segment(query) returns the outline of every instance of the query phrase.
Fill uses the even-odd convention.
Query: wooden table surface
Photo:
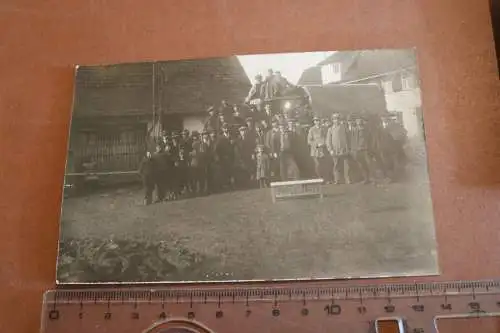
[[[168,0],[135,1],[73,0],[2,0],[0,5],[0,144],[2,157],[0,164],[0,296],[0,332],[38,332],[42,291],[54,286],[59,217],[66,145],[72,98],[73,65],[220,56],[250,53],[353,49],[418,47],[424,112],[442,275],[439,279],[475,279],[500,277],[500,89],[493,45],[488,0],[256,0],[250,1],[204,0],[190,1]]]

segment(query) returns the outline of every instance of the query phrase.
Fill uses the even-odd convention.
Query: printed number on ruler
[[[442,318],[466,316],[495,316],[500,309],[500,281],[473,281],[421,284],[403,284],[335,287],[330,288],[314,287],[247,287],[222,288],[218,287],[194,288],[118,289],[96,290],[61,290],[48,292],[45,298],[42,328],[44,333],[59,333],[58,327],[75,327],[77,321],[81,331],[73,329],[74,333],[87,332],[83,329],[86,325],[104,327],[118,322],[125,326],[120,329],[125,332],[135,326],[143,328],[174,320],[178,324],[180,319],[205,324],[216,332],[253,332],[264,324],[268,327],[293,322],[298,326],[302,322],[317,331],[327,331],[326,323],[337,323],[336,332],[366,332],[369,328],[376,332],[382,332],[381,328],[390,325],[398,327],[398,332],[435,332],[435,322]],[[290,327],[285,327],[289,331],[295,331]]]

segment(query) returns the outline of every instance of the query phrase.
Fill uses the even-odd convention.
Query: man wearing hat
[[[215,132],[204,132],[202,136],[202,140],[206,149],[205,169],[206,179],[206,190],[207,194],[215,192],[217,187],[218,181],[218,175],[219,171],[218,164],[216,149],[217,137]]]
[[[257,135],[256,128],[254,121],[252,117],[246,117],[245,122],[245,124],[247,128],[247,136],[249,136],[254,143]]]
[[[234,157],[235,150],[233,145],[233,141],[230,132],[230,128],[228,124],[223,124],[222,129],[222,135],[218,137],[216,144],[216,155],[220,169],[220,183],[217,185],[220,185],[220,189],[228,189],[232,184],[233,175]]]
[[[308,133],[307,142],[310,148],[310,156],[314,159],[315,176],[318,178],[324,178],[324,174],[323,169],[325,154],[324,150],[325,148],[325,134],[321,126],[321,119],[316,116],[313,119],[313,127],[310,128]]]
[[[219,114],[223,114],[226,119],[230,119],[232,115],[233,111],[233,107],[226,101],[228,100],[222,100],[221,103],[221,105],[219,109]]]
[[[178,131],[174,131],[172,135],[172,141],[171,139],[172,147],[172,154],[177,157],[181,148],[181,133]]]
[[[182,135],[180,145],[181,143],[181,148],[185,150],[185,153],[189,155],[192,149],[192,145],[193,141],[191,135],[190,137],[190,132],[187,128],[182,131]]]
[[[217,134],[221,134],[223,129],[223,125],[227,123],[227,118],[223,113],[219,113],[218,116],[218,120],[217,124],[216,129]]]
[[[218,119],[215,108],[214,106],[210,106],[207,110],[208,114],[208,117],[206,121],[205,120],[204,129],[206,131],[214,131],[218,129]]]
[[[342,120],[339,114],[332,115],[332,125],[328,130],[326,138],[326,146],[333,160],[333,171],[335,184],[343,183],[348,184],[350,183],[349,168],[349,142],[347,125]]]
[[[364,183],[367,184],[370,182],[371,175],[370,168],[370,164],[368,154],[368,132],[365,123],[365,119],[361,118],[356,118],[354,126],[352,124],[349,132],[350,136],[350,152],[354,162],[355,162],[362,174]]]
[[[236,163],[235,163],[237,174],[236,179],[237,187],[244,188],[249,186],[251,178],[254,173],[254,164],[252,158],[255,148],[256,144],[255,139],[248,135],[248,129],[246,125],[239,127],[239,134],[235,142],[235,155]]]
[[[155,182],[153,166],[151,153],[148,151],[143,159],[140,164],[139,169],[139,173],[141,176],[145,193],[144,200],[144,205],[150,205],[152,202],[153,194],[155,186]]]
[[[303,134],[301,129],[298,128],[297,123],[295,118],[289,118],[288,121],[288,127],[290,134],[292,138],[292,149],[295,161],[299,170],[300,178],[307,178],[307,170],[306,161],[309,160],[309,155],[307,143],[306,139]]]
[[[273,178],[278,178],[279,176],[280,165],[279,162],[279,154],[281,150],[280,143],[280,138],[281,139],[280,135],[279,124],[277,120],[273,119],[271,123],[271,128],[265,135],[265,145],[270,158],[271,176]]]
[[[239,108],[236,104],[233,107],[233,111],[231,119],[232,130],[234,135],[237,137],[239,132],[239,128],[246,125],[245,120],[241,115]]]
[[[395,179],[398,178],[405,165],[407,158],[404,149],[407,139],[407,131],[398,120],[396,116],[389,116],[385,118],[384,125],[384,129],[385,135],[382,137],[385,139],[383,145],[383,155],[389,170],[392,174],[391,178]]]
[[[152,154],[151,159],[151,167],[155,184],[156,190],[156,196],[157,198],[155,202],[160,202],[164,200],[166,195],[168,179],[170,170],[169,169],[168,161],[168,157],[165,152],[163,143],[158,143],[156,147],[156,151]]]
[[[299,177],[299,169],[298,169],[293,150],[293,134],[289,131],[284,122],[279,124],[280,142],[279,146],[280,148],[279,159],[280,171],[281,181],[297,180]]]
[[[190,153],[189,168],[189,177],[190,185],[189,187],[194,194],[200,194],[204,189],[204,181],[203,177],[204,173],[204,158],[205,148],[198,132],[193,130],[192,135],[192,144]]]

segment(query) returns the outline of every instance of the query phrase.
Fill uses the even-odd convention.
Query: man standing
[[[332,116],[332,125],[328,130],[326,140],[326,145],[333,160],[333,166],[334,180],[335,184],[341,183],[341,177],[344,178],[344,183],[349,184],[351,183],[349,175],[349,166],[348,162],[349,156],[349,147],[347,125],[341,121],[339,113]],[[344,176],[342,177],[342,172]]]
[[[367,129],[365,125],[365,120],[362,118],[357,118],[354,125],[351,125],[352,127],[350,131],[350,149],[353,159],[359,167],[362,173],[363,178],[363,182],[366,184],[370,183],[371,174],[370,169],[370,164],[368,154],[368,134]]]
[[[188,155],[190,154],[192,147],[193,140],[191,136],[190,137],[190,132],[188,129],[184,129],[182,133],[181,142],[181,149],[184,149],[185,153]]]
[[[239,131],[239,128],[246,125],[245,120],[241,115],[239,108],[237,105],[234,105],[233,108],[233,112],[231,120],[231,125],[233,125],[233,131],[236,135]]]
[[[301,129],[298,128],[296,120],[293,118],[288,120],[288,128],[290,132],[292,139],[292,149],[295,161],[299,170],[300,178],[307,178],[307,162],[309,159],[309,155],[307,143],[306,139],[303,134]]]
[[[254,121],[253,118],[249,117],[248,116],[245,120],[245,124],[247,128],[246,135],[254,142],[255,142],[257,135],[256,126]]]
[[[277,92],[277,86],[274,79],[274,71],[270,68],[266,77],[263,84],[262,88],[262,92],[261,94],[264,100],[270,100],[274,98]]]
[[[219,113],[218,115],[218,119],[217,126],[215,132],[218,134],[222,133],[222,129],[224,125],[225,124],[227,123],[227,119],[228,119],[223,113]]]
[[[229,127],[227,124],[224,124],[222,128],[223,131],[221,136],[217,140],[216,149],[216,153],[219,163],[220,169],[221,185],[220,183],[222,189],[228,189],[232,184],[233,175],[234,157],[234,149]]]
[[[209,191],[209,179],[211,172],[210,170],[212,161],[211,162],[210,147],[210,143],[211,145],[209,134],[207,131],[202,132],[200,142],[199,140],[199,145],[197,149],[199,153],[199,159],[198,157],[199,162],[200,180],[200,193],[205,194]],[[195,144],[193,144],[193,150],[195,150]]]
[[[222,100],[220,108],[219,113],[223,114],[226,119],[230,119],[233,109],[231,105],[225,100]]]
[[[145,192],[144,203],[146,205],[150,205],[152,202],[152,198],[155,185],[154,173],[152,160],[151,158],[152,156],[150,152],[147,152],[146,155],[142,161],[139,168],[139,172],[141,176],[143,183],[143,187]]]
[[[159,202],[164,201],[165,197],[169,174],[168,161],[168,157],[165,153],[164,148],[162,144],[157,144],[155,153],[151,157],[151,165],[156,188],[156,194],[157,198],[155,202]]]
[[[207,111],[209,115],[206,121],[205,120],[204,129],[206,131],[216,131],[218,128],[218,119],[215,108],[212,106],[210,106]]]
[[[271,178],[279,178],[280,169],[279,158],[279,154],[281,149],[280,146],[280,136],[279,125],[276,119],[272,119],[272,128],[265,135],[265,145],[268,152],[270,160]]]
[[[313,120],[314,126],[310,128],[308,133],[307,142],[310,147],[310,156],[314,159],[315,174],[317,178],[323,178],[323,172],[322,167],[324,164],[325,152],[324,154],[325,144],[325,134],[321,126],[321,119],[318,117],[314,117]]]
[[[237,181],[238,186],[242,188],[246,187],[249,185],[251,178],[254,174],[254,164],[252,158],[255,150],[256,144],[255,139],[248,135],[248,130],[246,126],[241,126],[239,129],[239,134],[238,138],[235,143],[238,174]]]
[[[204,147],[198,132],[193,131],[192,138],[192,147],[190,152],[189,179],[190,183],[190,187],[193,193],[200,194],[204,189],[203,185],[204,155]]]
[[[207,148],[207,193],[213,193],[218,190],[219,186],[219,178],[220,171],[216,148],[217,148],[217,137],[216,133],[212,131],[203,137],[204,142]]]
[[[297,180],[299,177],[299,171],[296,163],[294,158],[293,149],[293,135],[286,127],[284,123],[279,124],[280,143],[279,145],[280,149],[279,158],[281,180],[284,181],[293,180]]]

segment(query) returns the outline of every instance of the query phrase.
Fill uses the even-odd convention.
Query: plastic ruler
[[[500,315],[500,281],[457,281],[453,282],[404,284],[325,286],[317,286],[306,283],[269,286],[235,285],[205,285],[193,287],[179,286],[129,287],[122,286],[88,289],[65,289],[48,291],[44,296],[41,333],[99,333],[104,332],[137,333],[212,332],[223,333],[236,332],[240,333],[269,332],[316,332],[383,333],[402,332],[419,333],[438,332],[439,322],[448,318],[476,318]]]

